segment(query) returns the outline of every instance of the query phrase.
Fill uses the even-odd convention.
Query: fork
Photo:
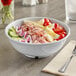
[[[64,73],[66,70],[73,57],[76,56],[76,44],[72,52],[72,55],[70,57],[65,63],[58,71],[62,73]]]

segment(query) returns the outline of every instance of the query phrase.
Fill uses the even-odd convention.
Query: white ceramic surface
[[[26,56],[34,58],[36,57],[43,58],[41,57],[46,57],[54,53],[59,51],[61,49],[69,35],[70,35],[70,28],[68,27],[69,26],[64,23],[60,21],[55,19],[49,18],[52,22],[58,23],[63,26],[66,30],[67,32],[67,36],[64,38],[56,42],[41,44],[32,44],[20,42],[13,40],[10,36],[9,38],[8,32],[9,28],[13,27],[11,26],[16,26],[21,25],[24,20],[29,20],[36,21],[41,19],[45,17],[29,17],[27,18],[19,19],[9,24],[5,29],[5,33],[8,38],[15,49],[19,52],[25,55]]]

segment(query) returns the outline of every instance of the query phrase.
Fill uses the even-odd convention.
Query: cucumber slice
[[[8,34],[10,37],[10,34],[11,30],[8,30]]]
[[[13,25],[9,30],[13,32],[17,32],[16,31],[14,27]]]
[[[12,37],[18,37],[18,36],[15,32],[9,31],[8,34]]]

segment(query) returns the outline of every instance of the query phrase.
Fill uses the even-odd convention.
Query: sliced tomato
[[[57,23],[56,24],[55,22],[54,27],[57,28]]]
[[[65,29],[61,26],[56,23],[54,25],[53,31],[59,35],[60,35],[58,39],[55,40],[59,40],[63,38],[67,35]]]
[[[67,32],[63,32],[61,33],[65,35],[64,36],[68,35],[65,33]]]
[[[60,35],[58,39],[55,40],[59,40],[63,38],[67,35],[66,32],[63,32],[58,34]]]
[[[65,31],[63,27],[55,23],[53,30],[54,32],[58,34]]]
[[[43,26],[48,26],[50,23],[50,21],[46,18],[44,18],[44,22]]]
[[[65,35],[60,35],[58,39],[55,40],[59,40],[65,37],[62,37]]]

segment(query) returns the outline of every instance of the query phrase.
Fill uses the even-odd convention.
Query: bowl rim
[[[5,27],[5,35],[11,40],[17,43],[28,45],[47,45],[57,43],[62,41],[63,40],[64,40],[68,38],[70,34],[70,27],[65,23],[59,20],[53,18],[45,17],[28,17],[24,18],[18,19],[12,22]],[[51,20],[51,19],[61,24],[66,25],[66,26],[68,29],[69,30],[67,35],[62,39],[57,41],[46,43],[26,43],[17,41],[13,39],[9,36],[7,32],[9,31],[6,31],[7,27],[11,25],[11,24],[16,22],[19,21],[27,19],[31,19],[35,18],[33,19],[38,18],[47,18]]]

